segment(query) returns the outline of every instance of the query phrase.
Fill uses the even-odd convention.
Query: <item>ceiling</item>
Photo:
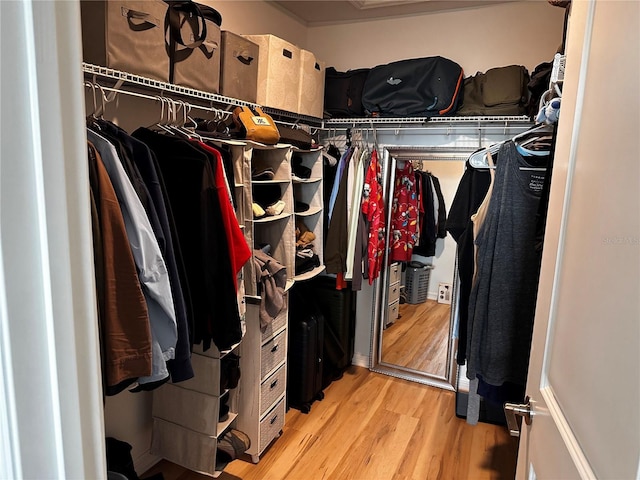
[[[320,1],[310,0],[306,1],[282,0],[266,0],[307,26],[326,25],[374,19],[416,15],[451,10],[471,8],[518,0],[330,0]]]

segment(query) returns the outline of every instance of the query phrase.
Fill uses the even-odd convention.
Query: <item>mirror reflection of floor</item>
[[[438,376],[445,376],[446,372],[447,349],[448,343],[450,312],[450,305],[438,303],[433,299],[420,304],[400,304],[399,316],[397,320],[383,331],[382,354],[382,361]]]

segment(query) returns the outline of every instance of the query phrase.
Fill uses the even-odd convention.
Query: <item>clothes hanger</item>
[[[473,153],[468,159],[469,165],[475,168],[489,168],[487,157],[487,152],[494,156],[507,141],[512,141],[523,148],[519,150],[522,155],[528,155],[537,156],[546,155],[550,152],[541,150],[532,150],[524,148],[522,142],[527,139],[531,140],[530,135],[535,134],[538,136],[533,138],[541,138],[539,134],[543,134],[546,138],[552,131],[551,125],[542,124],[520,133],[508,140],[496,143],[486,148]],[[522,167],[523,169],[530,167]]]

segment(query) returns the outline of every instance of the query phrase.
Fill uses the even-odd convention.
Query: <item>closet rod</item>
[[[113,87],[104,86],[96,82],[89,82],[94,84],[99,90],[138,97],[154,101],[159,101],[163,97],[160,95],[149,95]],[[189,108],[197,109],[227,116],[232,113],[218,108],[203,106],[186,102],[182,100],[177,101],[169,98],[180,105],[184,104]],[[91,88],[91,86],[86,82],[84,87]],[[113,100],[106,100],[105,104],[109,102]]]
[[[228,97],[168,83],[113,69],[83,62],[82,67],[84,73],[98,77],[106,78],[120,82],[135,85],[133,86],[162,91],[196,99],[205,100],[214,103],[231,106],[241,105],[254,106],[259,106],[254,103]]]

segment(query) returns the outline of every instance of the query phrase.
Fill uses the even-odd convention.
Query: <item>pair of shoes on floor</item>
[[[249,449],[251,445],[251,441],[247,434],[239,430],[231,429],[224,434],[221,439],[218,440],[217,446],[216,469],[219,470],[223,470],[227,464],[236,459]]]

